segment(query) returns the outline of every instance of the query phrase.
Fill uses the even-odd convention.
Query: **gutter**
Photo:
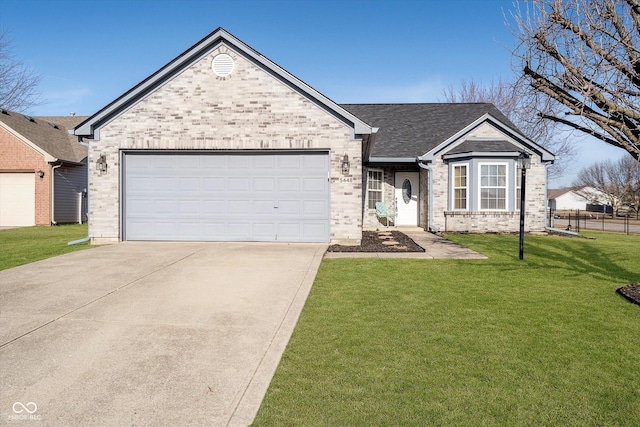
[[[422,156],[416,156],[415,160],[419,167],[425,170],[427,170],[428,174],[428,231],[436,234],[440,234],[440,228],[433,225],[433,170],[429,165],[422,163]]]
[[[51,176],[50,181],[50,223],[53,225],[57,225],[57,222],[55,220],[55,183],[54,185],[55,177],[55,169],[56,169],[62,166],[62,163],[57,165],[51,166],[50,171]]]
[[[87,159],[86,163],[87,173],[87,213],[86,211],[87,219],[87,236],[81,239],[76,240],[68,242],[68,246],[83,243],[91,240],[91,236],[90,230],[91,224],[89,216],[90,210],[90,193],[89,189],[90,171],[90,145],[80,140],[80,136],[78,139],[78,143],[86,147],[87,147]]]

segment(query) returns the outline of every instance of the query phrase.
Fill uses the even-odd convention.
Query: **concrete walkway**
[[[396,230],[405,234],[420,246],[424,248],[426,252],[409,252],[405,253],[397,252],[380,252],[376,253],[358,252],[327,252],[324,258],[381,258],[414,259],[487,259],[487,257],[479,253],[443,238],[418,228],[391,228],[388,230]]]
[[[68,254],[0,272],[0,424],[40,421],[44,425],[86,426],[119,425],[218,426],[250,424],[255,416],[305,302],[326,248],[326,244],[159,243],[126,242]]]

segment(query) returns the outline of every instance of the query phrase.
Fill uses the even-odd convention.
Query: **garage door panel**
[[[202,204],[202,214],[207,216],[224,214],[226,211],[226,201],[222,200],[204,200]]]
[[[329,240],[329,212],[328,153],[230,154],[177,153],[162,154],[126,153],[124,157],[125,198],[124,209],[123,237],[128,240],[305,241],[323,242]]]
[[[250,209],[251,205],[251,201],[247,200],[229,200],[227,203],[227,210],[226,212],[232,215],[243,215],[250,216],[252,213]]]
[[[262,169],[271,170],[276,167],[276,157],[271,155],[260,155],[253,158],[253,165],[252,165],[254,169]]]
[[[178,231],[179,235],[183,236],[187,240],[193,240],[197,238],[201,235],[201,226],[200,222],[193,221],[189,222],[182,221],[178,223]]]
[[[265,215],[272,216],[276,215],[275,200],[271,199],[272,200],[254,200],[253,203],[252,212],[256,215]]]
[[[31,173],[0,173],[0,226],[30,226],[35,225],[35,174]]]
[[[225,187],[225,177],[203,177],[203,190],[213,192],[220,192],[224,191]]]
[[[307,222],[303,224],[303,234],[307,237],[308,241],[313,242],[321,242],[325,241],[325,237],[329,232],[327,224],[321,221],[315,222]]]
[[[252,226],[251,222],[247,221],[248,222],[228,222],[226,229],[227,233],[227,237],[234,239],[245,240],[251,238]]]
[[[169,239],[176,234],[178,228],[178,224],[174,221],[164,221],[158,220],[154,222],[153,229],[154,234],[162,239]]]
[[[301,161],[300,156],[290,156],[282,155],[277,157],[277,167],[280,169],[284,169],[295,170],[297,171],[301,169]]]
[[[322,218],[328,216],[328,212],[326,204],[321,200],[305,200],[302,204],[302,215],[306,217],[311,217]]]
[[[150,156],[148,166],[151,169],[161,171],[165,169],[174,169],[175,159],[173,156],[161,155],[156,156]]]
[[[202,240],[218,240],[219,236],[224,236],[225,232],[225,222],[220,220],[221,221],[215,221],[207,220],[202,222]]]
[[[296,241],[301,239],[301,224],[297,222],[289,222],[283,221],[278,224],[278,235],[283,237],[284,240]]]
[[[325,193],[327,185],[327,180],[322,178],[303,178],[303,188],[305,192],[314,192]]]
[[[152,179],[153,183],[153,188],[155,192],[168,191],[175,191],[176,185],[176,178],[159,177],[155,177]]]
[[[301,187],[301,179],[297,177],[292,177],[288,178],[278,178],[278,192],[296,192],[300,191]]]
[[[164,214],[174,214],[175,212],[176,201],[171,199],[163,199],[165,200],[159,199],[161,200],[154,200],[153,205],[155,214],[160,216],[164,216]]]
[[[226,185],[227,192],[243,192],[248,193],[250,190],[250,179],[242,177],[244,178],[228,178]]]
[[[251,167],[251,160],[252,160],[251,156],[246,155],[242,156],[228,156],[227,161],[227,169],[234,170],[232,169],[241,170],[249,170]]]
[[[179,200],[178,203],[177,213],[182,216],[196,216],[201,215],[202,211],[201,206],[202,201],[198,200]]]
[[[257,240],[262,241],[270,241],[274,240],[276,235],[277,230],[275,224],[271,222],[253,222],[253,229],[252,234]]]
[[[281,216],[288,216],[292,215],[296,216],[300,216],[301,212],[301,201],[297,200],[280,200],[278,206],[278,214]]]
[[[275,190],[276,184],[276,178],[271,178],[262,177],[258,178],[253,178],[253,191],[256,192],[268,193],[271,194]]]

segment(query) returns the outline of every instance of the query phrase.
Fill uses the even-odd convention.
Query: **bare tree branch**
[[[11,42],[8,40],[6,32],[0,32],[0,108],[14,111],[23,112],[30,108],[42,104],[39,97],[38,86],[41,79],[40,75],[36,73],[21,62],[15,59],[11,53]]]
[[[538,110],[537,115],[593,136],[607,143],[624,149],[640,162],[640,2],[636,0],[520,0],[512,17],[516,25],[511,27],[519,45],[514,50],[514,65],[528,84],[529,90],[522,95],[535,99],[540,95],[552,101],[556,106],[549,111]]]

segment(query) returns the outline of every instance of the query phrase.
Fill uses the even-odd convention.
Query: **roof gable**
[[[99,139],[99,128],[161,85],[205,55],[222,46],[232,50],[266,71],[274,77],[352,128],[354,136],[374,133],[375,131],[366,123],[285,70],[223,29],[219,28],[178,56],[160,69],[76,127],[75,134]]]
[[[509,122],[505,122],[496,118],[491,113],[487,113],[464,128],[423,155],[422,158],[427,161],[432,161],[435,157],[439,155],[452,157],[452,151],[455,151],[458,146],[468,143],[475,143],[476,147],[483,142],[490,142],[492,147],[488,147],[481,151],[477,151],[473,153],[501,153],[505,155],[513,156],[522,151],[528,151],[538,154],[543,162],[551,162],[556,158],[553,154],[534,142],[530,140],[520,132]],[[472,132],[487,124],[495,129],[501,136],[499,139],[494,136],[488,138],[480,138],[468,137]],[[497,151],[498,146],[497,141],[501,141],[500,146],[506,151]]]
[[[73,127],[82,121],[87,117],[71,116],[63,116],[31,117],[18,113],[2,109],[0,113],[0,125],[19,139],[43,155],[48,162],[62,161],[66,162],[79,163],[87,156],[87,149],[77,142],[77,137],[69,134],[67,129]]]

